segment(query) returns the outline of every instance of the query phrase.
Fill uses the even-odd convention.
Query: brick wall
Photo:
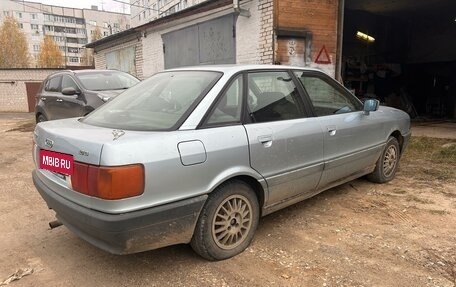
[[[145,38],[142,39],[142,45],[143,55],[142,66],[144,73],[144,77],[146,78],[160,71],[164,70],[164,62],[163,47],[163,43],[161,35],[164,32],[158,31],[153,32],[148,32]]]
[[[96,69],[107,69],[106,62],[106,54],[114,51],[134,46],[136,50],[135,55],[135,66],[136,70],[135,73],[132,73],[140,79],[144,79],[143,72],[143,49],[141,41],[136,38],[131,39],[126,41],[124,38],[122,38],[115,41],[109,43],[109,46],[105,47],[96,47],[94,55],[94,63]]]
[[[28,112],[28,105],[26,87],[25,82],[31,82],[40,83],[50,74],[60,70],[46,69],[0,69],[0,112]]]
[[[289,29],[301,31],[310,31],[312,34],[311,50],[310,54],[311,62],[308,66],[320,68],[334,77],[335,71],[335,64],[337,52],[337,36],[338,10],[339,0],[326,0],[322,1],[314,0],[275,0],[275,17],[276,21],[275,26],[278,29]],[[314,62],[324,45],[329,55],[330,64],[319,64]],[[327,60],[323,51],[322,59]]]
[[[273,0],[258,0],[258,10],[261,12],[260,31],[259,52],[260,54],[261,63],[266,64],[273,64],[273,47],[274,49],[273,42],[274,38],[273,29],[273,13],[274,5]]]

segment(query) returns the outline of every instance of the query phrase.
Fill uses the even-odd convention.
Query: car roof
[[[82,69],[80,70],[64,70],[58,71],[49,75],[48,77],[57,75],[62,74],[73,74],[90,73],[97,73],[112,72],[127,73],[122,71],[111,69]]]
[[[304,67],[281,65],[259,64],[230,64],[226,65],[205,65],[184,67],[171,69],[164,71],[185,71],[194,70],[209,71],[213,71],[227,73],[234,73],[249,70],[283,70],[294,69],[323,72],[322,70],[308,67]]]

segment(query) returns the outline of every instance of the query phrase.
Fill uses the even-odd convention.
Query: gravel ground
[[[49,230],[48,222],[54,220],[54,215],[36,191],[31,180],[32,161],[31,154],[33,114],[0,114],[0,178],[0,283],[17,271],[32,273],[12,283],[12,286],[262,286],[456,286],[456,183],[452,178],[424,177],[408,171],[412,165],[422,164],[405,155],[396,179],[387,184],[379,185],[360,179],[327,191],[315,197],[270,215],[262,219],[253,244],[244,253],[231,259],[219,262],[208,262],[195,255],[188,245],[180,245],[132,255],[118,256],[108,254],[79,239],[65,227]],[[447,168],[436,164],[431,164],[427,167],[436,170]]]

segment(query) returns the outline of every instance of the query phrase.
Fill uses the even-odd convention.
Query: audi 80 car
[[[401,156],[411,135],[409,115],[399,110],[379,105],[378,101],[370,99],[363,103],[337,82],[322,72],[314,69],[267,65],[204,66],[169,70],[158,73],[138,84],[85,117],[39,123],[35,128],[33,156],[36,166],[32,176],[36,188],[61,223],[85,240],[102,249],[115,254],[135,253],[175,244],[190,243],[195,252],[210,260],[222,260],[241,253],[251,242],[261,217],[346,182],[365,175],[374,182],[383,183],[393,179]]]
[[[137,78],[125,72],[114,70],[65,70],[50,75],[44,80],[39,89],[36,97],[35,116],[36,122],[74,117],[80,117],[86,115],[112,98],[139,82]]]

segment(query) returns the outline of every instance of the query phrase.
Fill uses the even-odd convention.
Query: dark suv
[[[114,70],[80,70],[74,71],[66,70],[49,75],[43,82],[37,94],[35,112],[36,122],[66,118],[84,116],[103,104],[111,98],[116,96],[125,90],[139,82],[137,78],[127,73]]]

